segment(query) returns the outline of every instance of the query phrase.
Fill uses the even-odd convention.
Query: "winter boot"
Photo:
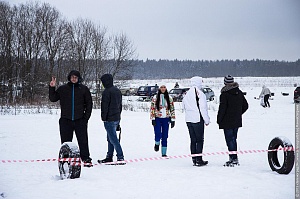
[[[124,163],[124,158],[118,158],[117,161],[117,165],[125,165],[126,163],[125,161]]]
[[[86,158],[88,159],[83,160],[84,166],[85,167],[93,167],[92,160],[91,158]]]
[[[196,165],[197,157],[192,157],[193,166],[195,166]]]
[[[199,167],[204,166],[208,164],[208,161],[204,161],[202,160],[202,156],[196,158],[196,164],[195,162],[194,166],[198,166]]]
[[[167,157],[166,152],[167,154],[167,147],[163,147],[161,148],[162,152],[162,157]]]
[[[159,150],[159,146],[160,142],[155,142],[154,149],[155,152],[158,152]]]
[[[231,159],[230,157],[230,160],[226,162],[223,166],[226,167],[230,167],[239,166],[240,165],[238,159]]]
[[[98,162],[99,164],[104,163],[106,163],[113,162],[113,158],[111,157],[106,157],[106,158],[102,160],[98,160]]]

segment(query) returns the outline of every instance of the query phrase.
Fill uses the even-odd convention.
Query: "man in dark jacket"
[[[113,161],[113,155],[115,149],[117,153],[117,161],[123,161],[124,161],[124,157],[122,149],[116,133],[117,128],[120,128],[119,123],[120,123],[122,107],[122,96],[121,92],[118,88],[113,85],[113,78],[111,74],[104,74],[101,78],[102,83],[105,88],[102,94],[101,109],[101,116],[103,123],[104,121],[104,126],[107,132],[108,150],[106,158],[102,160],[98,160],[99,163],[105,163]],[[122,162],[120,164],[126,164]]]
[[[242,114],[245,113],[248,108],[248,104],[243,94],[239,88],[238,83],[234,82],[234,78],[229,75],[224,78],[224,82],[225,86],[221,89],[220,102],[219,109],[217,117],[217,121],[220,129],[224,129],[224,133],[227,146],[229,151],[237,151],[237,138],[238,128],[242,126]],[[230,166],[239,165],[237,154],[229,154],[229,161],[224,164],[224,166]]]
[[[60,99],[61,113],[61,117],[59,121],[61,142],[62,144],[65,142],[71,142],[73,138],[73,133],[74,129],[77,138],[80,151],[81,160],[85,163],[90,163],[90,164],[85,164],[85,166],[91,166],[91,159],[90,156],[88,144],[88,136],[87,131],[88,121],[91,115],[92,109],[92,99],[91,94],[88,88],[81,84],[82,79],[80,75],[79,71],[74,70],[69,73],[68,78],[68,83],[59,87],[56,91],[55,89],[56,85],[56,78],[52,77],[49,88],[49,98],[51,102],[56,102]]]

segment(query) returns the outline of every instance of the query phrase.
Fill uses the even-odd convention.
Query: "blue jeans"
[[[233,128],[235,129],[224,129],[224,133],[226,142],[228,149],[228,151],[237,151],[237,138],[238,128]],[[229,154],[230,160],[237,159],[237,154],[231,154],[230,155]]]
[[[117,154],[117,159],[124,159],[124,157],[122,149],[119,141],[117,137],[116,130],[117,127],[119,123],[119,121],[105,121],[104,124],[104,126],[107,132],[108,149],[107,156],[105,157],[109,158],[113,157],[114,148],[116,150]]]
[[[155,118],[156,124],[154,127],[155,136],[155,140],[156,142],[160,142],[161,139],[162,148],[163,147],[167,147],[167,142],[169,127],[170,118],[157,118],[157,117]]]

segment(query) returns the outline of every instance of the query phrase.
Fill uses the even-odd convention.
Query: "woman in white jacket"
[[[190,146],[191,154],[202,154],[203,149],[204,137],[204,123],[207,127],[210,123],[210,119],[208,115],[207,103],[205,94],[200,90],[202,87],[202,77],[194,76],[196,77],[191,78],[191,83],[192,87],[189,90],[185,95],[183,99],[183,107],[185,111],[185,119],[189,132],[191,141]],[[203,166],[208,164],[208,161],[203,161],[202,156],[192,157],[192,159],[194,166]]]

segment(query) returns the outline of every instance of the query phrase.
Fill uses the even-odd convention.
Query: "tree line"
[[[193,76],[198,75],[204,77],[222,77],[229,74],[238,77],[252,76],[255,77],[266,77],[289,76],[300,76],[300,59],[293,62],[283,61],[262,60],[258,59],[248,60],[218,60],[214,61],[208,60],[200,60],[196,61],[188,60],[152,60],[148,59],[145,61],[136,61],[136,66],[134,69],[133,78],[138,79],[178,79],[189,78]]]
[[[133,43],[125,33],[109,34],[107,28],[95,23],[90,20],[81,18],[71,21],[66,20],[62,14],[54,7],[47,3],[32,2],[16,5],[11,5],[5,1],[0,1],[0,97],[2,104],[19,103],[33,103],[41,100],[41,98],[47,98],[46,94],[51,76],[55,76],[61,84],[67,81],[67,75],[69,71],[74,69],[80,71],[86,83],[90,83],[89,88],[100,84],[100,76],[105,73],[110,73],[115,77],[119,79],[126,78],[131,78],[134,62],[137,58],[136,50]]]

